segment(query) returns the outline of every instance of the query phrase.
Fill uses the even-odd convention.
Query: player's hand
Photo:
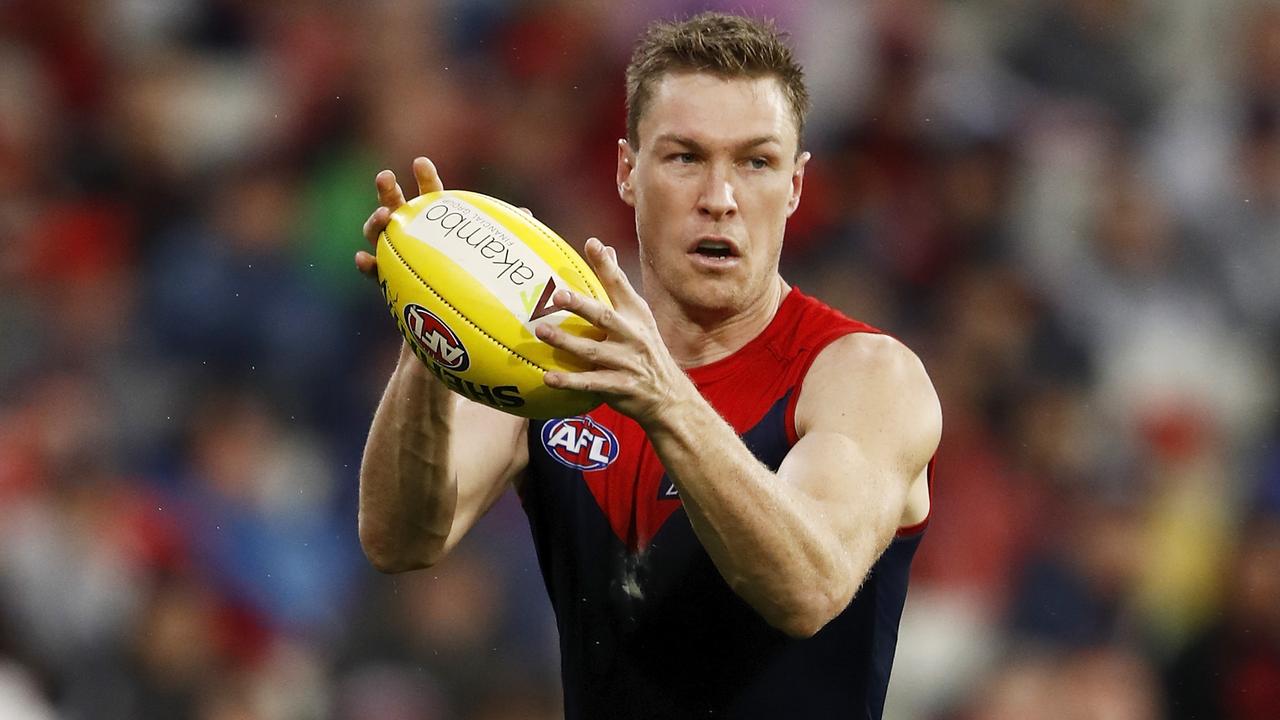
[[[376,247],[378,237],[386,227],[393,212],[407,201],[393,172],[389,170],[382,170],[375,176],[375,184],[379,205],[364,223],[363,234],[371,249]],[[434,164],[427,157],[418,157],[413,162],[412,167],[418,188],[418,193],[423,194],[444,190],[443,185]],[[355,255],[355,265],[362,274],[376,280],[376,259],[373,253],[361,249]]]
[[[551,324],[537,325],[536,336],[548,344],[571,353],[595,368],[580,372],[547,372],[543,379],[549,387],[598,393],[613,407],[643,425],[660,417],[668,406],[697,391],[664,344],[649,306],[631,284],[618,263],[615,250],[592,237],[585,245],[585,257],[596,273],[613,304],[613,308],[595,299],[567,290],[558,290],[551,300],[554,304],[581,317],[606,333],[604,341],[585,338],[568,333]]]

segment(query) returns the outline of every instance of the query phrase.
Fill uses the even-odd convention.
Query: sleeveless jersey
[[[880,718],[911,564],[924,525],[902,531],[874,566],[850,605],[811,639],[793,639],[770,626],[726,584],[694,534],[676,490],[639,425],[605,405],[582,417],[529,423],[530,462],[520,492],[559,629],[566,719],[604,718]],[[792,289],[765,330],[733,355],[687,372],[703,396],[732,426],[759,460],[775,472],[797,439],[793,414],[803,378],[816,355],[834,339],[851,333],[878,332]]]

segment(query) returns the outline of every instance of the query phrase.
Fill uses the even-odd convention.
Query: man
[[[526,421],[452,395],[404,348],[370,431],[360,482],[360,538],[371,563],[387,573],[427,567],[441,560],[510,484],[516,487],[526,510],[559,627],[566,715],[571,718],[785,717],[789,718],[880,717],[910,563],[928,512],[929,467],[941,430],[939,403],[921,363],[904,345],[801,294],[779,277],[778,264],[786,221],[799,204],[808,153],[799,151],[807,99],[799,67],[771,27],[739,17],[705,13],[686,22],[656,24],[642,37],[628,70],[628,137],[618,143],[617,179],[620,198],[635,209],[643,295],[624,276],[612,248],[590,238],[584,251],[615,307],[561,290],[553,301],[608,332],[605,341],[591,341],[540,327],[539,339],[589,360],[596,370],[545,375],[547,385],[600,392],[608,403],[581,420]],[[381,204],[364,226],[371,243],[404,199],[392,173],[384,171],[375,179]],[[589,465],[557,453],[587,433],[601,449]],[[434,166],[419,157],[413,166],[420,193],[442,188]],[[356,266],[373,273],[374,257],[359,252]]]

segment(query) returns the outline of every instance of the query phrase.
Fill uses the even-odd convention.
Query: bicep
[[[456,478],[457,500],[453,523],[445,546],[446,552],[454,547],[460,540],[522,474],[528,462],[528,451],[526,433],[528,420],[458,397],[451,434],[450,463]]]
[[[804,435],[788,454],[778,472],[779,478],[798,492],[812,521],[818,523],[856,558],[858,565],[865,565],[869,559],[866,555],[883,549],[895,532],[906,505],[909,483],[898,470],[879,462],[845,434],[833,431],[816,430]],[[857,571],[862,572],[869,568],[859,567]]]
[[[797,442],[778,471],[780,476],[797,488],[819,517],[844,544],[879,552],[890,540],[908,513],[908,505],[925,476],[927,465],[935,452],[941,432],[941,412],[933,387],[917,357],[894,339],[879,335],[851,335],[834,342],[818,356],[806,377],[796,407]],[[875,561],[862,556],[860,564]]]

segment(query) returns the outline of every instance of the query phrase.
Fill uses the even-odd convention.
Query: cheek
[[[647,183],[643,189],[638,188],[635,197],[635,213],[638,232],[647,237],[656,239],[672,234],[683,216],[680,210],[678,193],[673,188],[661,186],[656,183]]]
[[[676,180],[657,173],[653,173],[645,176],[636,188],[637,202],[657,210],[664,210],[677,203],[682,193],[681,184]]]
[[[771,184],[756,193],[752,193],[745,203],[740,201],[740,206],[755,210],[754,216],[750,222],[761,228],[775,231],[785,226],[789,214],[791,198],[790,184],[780,187]]]

